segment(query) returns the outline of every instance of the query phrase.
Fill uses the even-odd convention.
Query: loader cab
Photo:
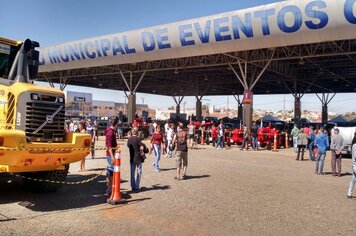
[[[40,46],[38,42],[27,39],[23,42],[6,39],[0,37],[0,78],[2,78],[18,82],[32,83],[31,79],[32,80],[36,79],[38,73],[39,61],[39,52],[34,48],[38,48]]]
[[[3,38],[0,37],[0,78],[7,78],[10,70],[12,66],[17,53],[19,50],[22,42],[18,41],[11,40]]]

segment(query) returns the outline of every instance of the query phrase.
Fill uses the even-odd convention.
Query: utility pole
[[[185,109],[186,101],[184,101],[183,104],[183,113],[185,113]]]

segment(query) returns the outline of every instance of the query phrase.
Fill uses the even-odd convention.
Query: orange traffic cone
[[[289,148],[289,139],[287,131],[285,134],[285,148]]]
[[[277,133],[274,133],[274,139],[273,150],[271,151],[277,152]]]
[[[110,205],[115,205],[119,204],[123,202],[121,198],[120,187],[120,167],[121,163],[120,156],[120,151],[118,150],[116,150],[114,162],[114,168],[112,186],[112,193],[109,199],[107,199],[107,203],[112,204]]]

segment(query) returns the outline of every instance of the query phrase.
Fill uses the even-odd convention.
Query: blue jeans
[[[218,142],[217,147],[224,148],[223,136],[219,136],[218,138]]]
[[[154,169],[158,171],[159,169],[159,164],[161,153],[161,145],[157,144],[153,144],[154,154],[155,154],[154,161]]]
[[[356,166],[353,166],[353,172],[352,179],[351,179],[348,191],[348,196],[352,196],[353,189],[356,181]]]
[[[258,149],[258,142],[257,137],[251,137],[252,141],[251,139],[251,144],[253,149],[256,150]]]
[[[316,167],[315,172],[320,174],[323,173],[324,161],[325,161],[326,153],[320,154],[319,152],[316,158]]]
[[[107,156],[106,158],[108,166],[107,164],[107,174],[111,176],[113,176],[114,167],[112,158],[110,157],[112,156]]]
[[[310,144],[309,147],[309,154],[310,160],[314,161],[315,160],[314,151],[314,145]]]
[[[140,188],[140,184],[142,173],[142,163],[138,164],[132,163],[130,163],[130,178],[131,186],[132,190],[139,190]],[[135,179],[135,173],[137,169],[137,175]]]
[[[298,137],[296,136],[295,138],[293,135],[293,144],[295,154],[297,151],[297,148],[298,144],[297,146]]]

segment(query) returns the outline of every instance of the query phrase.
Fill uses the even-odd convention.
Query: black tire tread
[[[48,171],[38,172],[24,173],[23,175],[30,178],[41,179],[53,181],[65,181],[66,178],[68,173],[69,165],[66,165],[64,170],[60,170]],[[26,190],[32,192],[53,192],[55,191],[62,186],[62,184],[47,182],[41,182],[28,179],[23,179],[24,185]]]

